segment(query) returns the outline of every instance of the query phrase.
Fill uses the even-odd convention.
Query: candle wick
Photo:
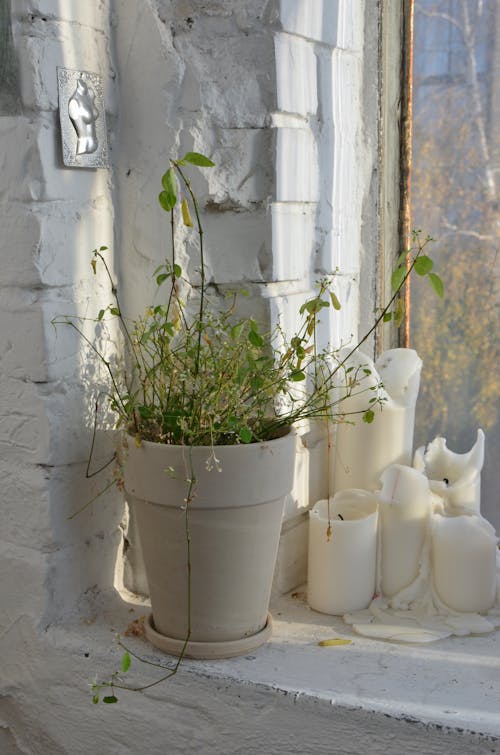
[[[443,482],[447,485],[449,485],[449,479],[445,477],[444,479],[443,477]]]
[[[392,503],[393,502],[399,479],[400,474],[399,469],[396,475],[390,499]]]
[[[343,522],[344,518],[339,512],[338,516]]]

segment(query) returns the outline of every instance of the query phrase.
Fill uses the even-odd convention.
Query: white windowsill
[[[128,623],[149,611],[145,604],[123,602],[117,597],[102,597],[71,625],[49,627],[42,635],[20,622],[3,639],[6,653],[20,643],[27,649],[23,666],[10,670],[11,685],[21,693],[24,683],[32,690],[37,667],[50,668],[50,685],[38,683],[32,701],[35,711],[39,699],[40,719],[65,708],[66,726],[83,727],[87,718],[102,721],[102,734],[116,742],[122,737],[116,716],[129,721],[127,746],[105,749],[106,753],[134,753],[132,723],[146,718],[157,720],[157,729],[168,728],[175,742],[175,718],[185,713],[188,699],[205,727],[208,714],[219,723],[198,732],[205,743],[204,753],[234,752],[249,753],[254,749],[224,749],[223,732],[225,723],[229,727],[238,705],[244,704],[249,720],[238,719],[242,738],[256,713],[270,707],[265,719],[270,727],[284,726],[290,737],[311,739],[306,726],[314,726],[320,739],[309,750],[304,741],[296,750],[287,745],[275,744],[269,752],[329,752],[321,737],[328,741],[330,724],[337,732],[338,744],[331,752],[365,754],[364,745],[346,745],[353,737],[368,732],[377,745],[372,752],[397,753],[500,753],[500,702],[500,634],[451,638],[427,645],[406,645],[377,641],[358,636],[342,620],[312,611],[305,602],[305,593],[298,591],[297,597],[285,596],[274,601],[271,607],[275,625],[271,642],[245,657],[221,661],[184,661],[176,678],[153,688],[143,695],[119,692],[120,704],[92,706],[87,686],[96,672],[102,680],[120,667],[121,650],[113,642],[115,632],[123,634]],[[148,659],[168,663],[172,660],[141,639],[123,638],[133,651]],[[129,683],[144,684],[159,678],[160,670],[135,662],[126,677]],[[319,647],[318,641],[335,637],[352,639],[352,644],[334,647]],[[417,750],[408,749],[405,737],[416,744]],[[174,700],[182,713],[170,712]],[[108,741],[95,740],[103,748]],[[213,735],[213,750],[207,745]]]

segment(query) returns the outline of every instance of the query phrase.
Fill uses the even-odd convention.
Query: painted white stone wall
[[[0,535],[0,572],[1,576],[0,631],[15,633],[19,617],[27,617],[39,627],[60,619],[99,589],[112,584],[122,504],[114,494],[75,521],[67,518],[97,492],[103,480],[84,480],[92,428],[93,398],[86,398],[88,382],[100,386],[98,370],[81,348],[77,335],[51,326],[52,317],[65,313],[94,314],[103,294],[102,281],[90,276],[90,251],[113,226],[113,205],[110,174],[104,171],[63,169],[59,139],[56,66],[80,66],[100,72],[104,77],[109,108],[113,109],[107,4],[89,7],[43,0],[13,3],[13,39],[19,62],[19,108],[0,114],[1,150],[0,209],[2,233],[0,239],[0,420],[2,525]],[[98,438],[96,464],[111,452],[104,439]]]
[[[297,326],[297,314],[301,304],[313,291],[314,284],[321,276],[336,274],[335,285],[342,309],[324,316],[320,329],[320,346],[354,343],[369,325],[374,302],[368,278],[363,279],[365,305],[360,307],[361,268],[373,272],[377,251],[377,234],[370,233],[377,204],[377,182],[373,180],[377,162],[377,58],[369,39],[376,36],[376,14],[361,2],[297,2],[282,0],[280,8],[281,29],[275,36],[277,83],[277,110],[273,115],[277,141],[275,200],[272,205],[273,229],[273,260],[276,277],[271,302],[271,316],[280,319],[291,331]],[[305,430],[299,450],[295,488],[287,506],[275,578],[275,591],[283,592],[306,580],[307,520],[304,511],[317,500],[328,496],[327,449],[324,426],[313,425]]]
[[[167,219],[155,201],[169,158],[194,149],[210,156],[217,165],[193,183],[201,202],[209,279],[220,292],[241,282],[252,296],[241,304],[262,319],[278,319],[291,331],[296,327],[299,307],[311,293],[316,279],[340,269],[337,286],[343,310],[323,323],[322,341],[336,344],[356,337],[358,331],[360,266],[364,257],[375,259],[377,239],[362,238],[365,219],[374,211],[372,173],[377,158],[376,81],[371,81],[373,120],[366,119],[366,77],[376,77],[376,61],[364,59],[365,14],[363,2],[266,2],[262,0],[201,3],[134,2],[119,0],[114,4],[113,29],[118,76],[115,178],[120,278],[126,309],[136,315],[154,295],[154,283],[147,276],[169,252]],[[311,427],[305,446],[300,446],[295,489],[286,506],[286,523],[277,573],[276,590],[286,591],[305,578],[305,508],[325,493],[324,434]],[[131,588],[144,590],[133,520],[128,528],[125,582]],[[180,249],[180,264],[196,279],[195,264]]]
[[[165,219],[155,200],[168,157],[192,148],[210,155],[218,166],[194,185],[202,199],[209,277],[220,289],[242,282],[253,294],[246,304],[263,319],[280,317],[286,328],[294,327],[299,306],[311,292],[316,277],[339,269],[338,290],[344,309],[324,324],[323,342],[337,343],[356,335],[359,316],[358,292],[361,261],[375,257],[376,244],[363,238],[363,225],[373,214],[371,175],[376,161],[375,124],[367,127],[366,77],[372,61],[366,59],[364,3],[262,2],[124,2],[81,7],[45,0],[16,3],[13,19],[14,45],[19,58],[22,113],[1,117],[4,153],[2,207],[6,230],[2,243],[2,338],[4,478],[7,482],[6,558],[28,558],[33,585],[23,600],[46,620],[78,602],[86,591],[112,585],[115,551],[120,542],[120,496],[111,492],[76,520],[67,519],[110,480],[102,477],[86,482],[83,474],[90,446],[98,368],[73,331],[49,325],[54,316],[74,312],[91,318],[110,297],[105,281],[90,274],[90,250],[104,243],[111,248],[127,311],[138,313],[154,294],[148,275],[164,257]],[[112,170],[64,169],[60,157],[56,69],[58,65],[94,70],[104,78]],[[277,591],[287,590],[305,578],[305,508],[324,493],[324,437],[311,427],[299,449],[296,486],[288,505],[276,583]],[[98,437],[95,467],[112,451],[104,438]],[[27,489],[21,518],[18,491]],[[129,585],[145,589],[140,577]],[[68,557],[69,569],[58,567]]]
[[[154,294],[147,276],[164,257],[165,217],[155,201],[168,158],[190,149],[209,154],[218,167],[194,184],[202,202],[210,280],[221,290],[242,281],[252,294],[246,305],[261,318],[281,319],[291,329],[299,306],[310,293],[316,276],[340,269],[338,294],[344,306],[337,318],[324,324],[323,341],[339,342],[356,334],[360,311],[360,273],[376,256],[376,235],[366,232],[376,227],[377,123],[376,56],[376,20],[365,0],[175,0],[104,0],[94,3],[52,0],[17,0],[13,4],[13,43],[19,59],[21,111],[1,113],[0,237],[0,472],[3,516],[0,537],[0,629],[5,647],[14,648],[13,669],[31,644],[19,637],[38,637],[43,628],[83,615],[114,587],[116,554],[122,543],[123,500],[112,490],[74,519],[67,518],[97,494],[110,477],[85,479],[96,395],[104,377],[74,331],[50,325],[53,316],[76,313],[91,318],[110,298],[105,279],[90,272],[90,250],[105,243],[129,313],[141,311]],[[103,75],[112,168],[108,171],[63,168],[59,140],[56,66],[94,71]],[[314,427],[300,450],[296,488],[289,502],[276,581],[278,593],[302,581],[305,575],[305,506],[322,494],[320,474],[324,460]],[[9,704],[5,740],[14,752],[29,752],[22,726],[11,721],[18,704],[14,674],[6,694]],[[109,440],[100,432],[96,443],[96,468],[113,452]],[[47,680],[48,669],[36,661],[33,681]],[[83,709],[82,730],[91,725]],[[195,275],[189,259],[182,264]],[[115,335],[103,332],[104,344]]]

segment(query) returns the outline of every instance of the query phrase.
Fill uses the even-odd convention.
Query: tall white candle
[[[422,559],[423,547],[427,536],[431,509],[431,494],[427,478],[415,469],[401,465],[392,465],[386,469],[381,478],[383,484],[379,504],[380,528],[380,566],[381,590],[384,595],[390,598],[411,585],[418,577]]]
[[[496,593],[496,563],[497,541],[494,528],[483,518],[474,514],[453,516],[445,516],[438,513],[433,515],[432,530],[432,555],[434,586],[438,597],[447,607],[459,612],[483,612],[489,610],[494,604]]]
[[[475,444],[469,452],[462,454],[456,453],[447,448],[446,438],[436,437],[427,447],[421,447],[415,452],[414,467],[426,474],[430,481],[431,490],[443,498],[447,506],[468,510],[480,514],[480,479],[481,471],[484,461],[484,445],[485,439],[484,432],[479,428]]]
[[[339,395],[344,398],[341,405],[347,421],[337,425],[336,433],[332,488],[335,492],[348,488],[375,490],[380,488],[380,476],[386,467],[393,463],[411,464],[413,444],[415,405],[418,393],[422,362],[415,351],[408,349],[394,349],[385,352],[374,365],[369,358],[359,353],[351,357],[345,367],[351,371],[342,371],[342,384],[339,388]],[[373,423],[367,423],[362,420],[364,410],[372,408],[375,415]],[[378,396],[382,401],[382,409],[377,402],[369,401]],[[349,352],[345,348],[340,355],[340,361]]]
[[[309,529],[308,595],[308,602],[311,608],[324,613],[339,615],[368,607],[374,595],[376,576],[377,501],[374,494],[361,490],[348,490],[338,493],[330,504],[331,538],[328,537],[328,500],[320,500],[310,512]]]

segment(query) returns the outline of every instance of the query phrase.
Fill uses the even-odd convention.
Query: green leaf
[[[104,251],[108,250],[108,247],[106,246],[100,246],[99,251]]]
[[[126,650],[123,656],[121,664],[122,672],[124,673],[128,671],[131,665],[131,659],[130,654]]]
[[[111,696],[107,696],[103,697],[103,703],[110,704],[116,703],[118,702],[118,698],[114,695],[109,695]]]
[[[363,414],[363,422],[370,424],[374,421],[375,416],[374,412],[370,409]]]
[[[170,168],[162,177],[162,184],[164,191],[160,192],[159,199],[160,203],[164,210],[171,211],[175,205],[177,200],[177,191],[174,168]]]
[[[306,374],[301,370],[295,370],[290,373],[289,378],[292,381],[297,382],[302,381],[306,379]]]
[[[409,250],[404,250],[399,256],[396,262],[396,264],[399,268],[399,266],[404,266],[406,262],[409,252]]]
[[[194,152],[187,152],[181,160],[201,167],[213,167],[215,164],[208,158],[200,153]]]
[[[391,321],[392,317],[393,316],[391,312],[386,312],[383,317],[383,322],[387,322]]]
[[[302,346],[298,346],[295,350],[296,355],[299,360],[303,360],[304,359],[306,354],[305,350]]]
[[[92,700],[93,704],[98,704],[99,702],[99,695],[97,694],[93,696]]]
[[[391,278],[391,286],[394,293],[400,289],[403,283],[406,273],[406,269],[403,267],[397,267],[393,272]]]
[[[105,312],[105,310],[103,309],[101,309],[98,314],[97,319],[99,321],[101,321],[103,319]]]
[[[236,341],[238,340],[241,334],[241,332],[243,328],[243,324],[242,322],[233,326],[230,331],[232,339]]]
[[[163,189],[168,193],[174,196],[177,194],[176,188],[175,171],[173,167],[170,167],[163,175],[161,181]]]
[[[169,279],[169,275],[165,273],[161,273],[163,274],[158,275],[156,279],[156,282],[159,287],[168,277]]]
[[[250,443],[252,440],[253,435],[251,431],[248,427],[242,427],[239,432],[239,436],[241,441],[244,443]]]
[[[433,268],[434,264],[431,258],[426,255],[422,255],[415,260],[414,269],[418,275],[423,276],[429,274]]]
[[[180,278],[182,275],[182,269],[178,264],[174,264],[173,267],[173,273],[175,277]]]
[[[118,308],[114,307],[110,307],[109,311],[111,312],[109,313],[115,316],[120,316],[120,311]]]
[[[341,309],[341,305],[339,300],[334,292],[330,291],[330,298],[333,306],[336,311],[337,309],[337,311]]]
[[[441,279],[437,274],[433,273],[429,273],[428,278],[430,284],[436,294],[442,299],[444,295],[444,285]]]
[[[141,405],[137,407],[137,408],[141,418],[146,420],[151,418],[153,411],[150,407],[142,405]]]
[[[315,314],[319,312],[322,307],[321,300],[318,298],[307,300],[301,309],[301,315],[304,309],[310,314]],[[329,306],[328,304],[325,306]]]
[[[397,302],[396,310],[394,314],[394,320],[397,328],[401,327],[404,317],[404,305],[403,301],[400,297]]]
[[[167,192],[163,191],[158,195],[158,200],[162,208],[167,212],[171,211],[175,205],[175,200],[173,203]]]
[[[264,342],[262,336],[255,330],[251,329],[248,335],[248,339],[252,345],[256,347],[260,347],[262,346]]]

